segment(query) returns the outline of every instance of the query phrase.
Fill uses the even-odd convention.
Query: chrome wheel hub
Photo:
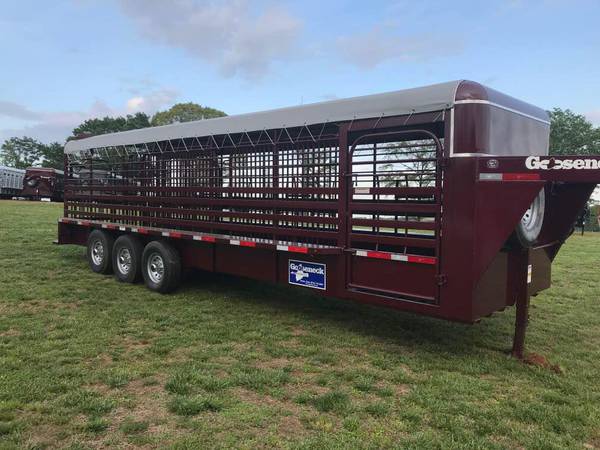
[[[94,264],[98,266],[102,265],[102,264],[104,260],[104,248],[102,242],[99,240],[97,240],[93,242],[91,252],[91,258]]]
[[[125,275],[129,273],[132,267],[132,257],[129,249],[125,248],[121,248],[117,255],[117,265],[118,269],[121,273]]]
[[[162,280],[164,276],[164,263],[163,259],[161,255],[157,253],[152,253],[148,259],[147,264],[147,272],[150,279],[153,283],[159,284]]]
[[[535,228],[539,219],[539,211],[541,207],[541,202],[543,201],[543,197],[538,196],[532,203],[526,211],[522,217],[521,222],[524,229],[529,230]]]
[[[521,222],[522,220],[523,225],[527,226],[530,224],[532,217],[532,207],[530,206],[527,210],[523,216]]]

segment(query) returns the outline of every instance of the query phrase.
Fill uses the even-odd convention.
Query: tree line
[[[156,112],[151,118],[146,114],[141,112],[123,117],[109,117],[88,119],[73,129],[72,134],[66,141],[76,138],[170,124],[226,116],[225,112],[209,107],[205,107],[191,102],[177,104],[165,111]],[[575,113],[568,109],[555,108],[551,112],[550,154],[558,155],[565,154],[591,155],[600,154],[600,127],[596,127],[582,115]],[[56,142],[45,144],[26,136],[7,139],[3,144],[0,150],[0,163],[11,167],[26,168],[35,165],[44,167],[63,168],[63,144]]]
[[[158,112],[151,117],[142,112],[131,115],[88,119],[73,129],[72,133],[66,140],[109,133],[118,132],[182,122],[226,116],[223,111],[189,102],[176,104],[167,110]],[[0,149],[0,163],[12,167],[23,169],[33,166],[47,167],[59,169],[63,169],[63,154],[64,144],[57,142],[46,144],[27,136],[21,137],[11,137],[4,142]]]

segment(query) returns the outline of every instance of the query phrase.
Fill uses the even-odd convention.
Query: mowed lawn
[[[82,247],[52,245],[62,204],[0,201],[0,448],[97,448],[102,447],[257,448],[600,448],[600,235],[572,236],[556,261],[553,287],[533,300],[527,350],[542,354],[562,372],[526,365],[507,357],[513,330],[513,309],[468,326],[313,296],[311,292],[289,289],[228,276],[194,273],[174,295],[164,296],[147,291],[143,285],[127,285],[89,271]]]

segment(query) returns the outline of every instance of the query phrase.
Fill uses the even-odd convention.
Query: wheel
[[[143,252],[142,259],[142,273],[146,286],[151,290],[163,293],[167,293],[176,289],[179,285],[181,278],[181,262],[179,254],[172,245],[165,241],[152,241],[146,245]]]
[[[114,238],[109,234],[100,230],[93,230],[88,237],[86,254],[89,266],[93,272],[104,274],[108,274],[112,272],[112,265],[111,258],[114,242]]]
[[[123,282],[132,283],[139,281],[141,277],[141,264],[143,249],[143,245],[137,237],[130,235],[122,235],[116,239],[113,247],[112,258],[112,265],[115,276],[118,280]]]
[[[515,229],[513,240],[519,245],[525,248],[533,246],[536,243],[543,226],[545,211],[545,191],[542,189],[532,203],[523,216]]]

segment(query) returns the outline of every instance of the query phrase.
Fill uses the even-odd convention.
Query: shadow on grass
[[[376,341],[381,345],[397,345],[414,352],[445,353],[456,356],[481,354],[486,351],[505,353],[510,349],[512,334],[513,314],[498,314],[475,325],[456,323],[387,308],[362,304],[352,301],[320,296],[311,291],[225,274],[191,270],[185,276],[181,286],[173,295],[184,295],[187,301],[204,297],[198,294],[203,291],[227,298],[227,302],[241,306],[254,305],[263,309],[266,314],[283,314],[289,316],[291,322],[298,318],[319,327],[341,332],[350,332]],[[62,247],[57,256],[65,264],[88,268],[84,248]],[[140,283],[137,289],[145,289]]]
[[[456,355],[473,354],[486,349],[504,353],[510,349],[512,328],[512,314],[497,315],[474,325],[463,324],[382,307],[366,305],[352,301],[320,296],[312,292],[270,283],[230,275],[198,271],[189,271],[179,291],[193,297],[194,291],[207,290],[218,295],[226,295],[229,301],[257,305],[278,313],[282,312],[318,324],[324,328],[333,328],[340,331],[349,331],[370,338],[376,338],[382,344],[413,347],[415,352],[420,351],[446,352]]]

